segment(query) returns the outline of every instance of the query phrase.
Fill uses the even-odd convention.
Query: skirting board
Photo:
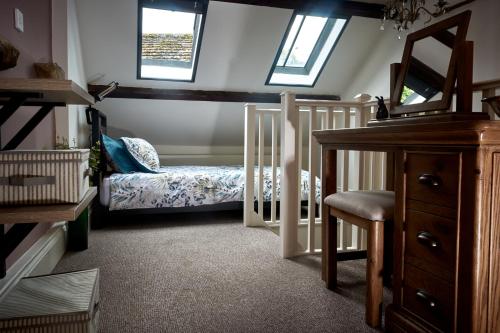
[[[32,275],[41,275],[51,273],[54,268],[66,251],[66,222],[61,222],[55,224],[26,252],[9,268],[5,277],[0,282],[0,301],[18,282],[21,278]]]

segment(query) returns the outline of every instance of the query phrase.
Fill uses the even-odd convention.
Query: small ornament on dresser
[[[12,68],[16,66],[19,55],[19,51],[10,43],[6,40],[0,37],[0,70],[4,70]]]
[[[387,119],[389,117],[389,113],[387,108],[385,104],[383,96],[375,96],[378,102],[378,109],[376,115],[376,119],[379,120]]]

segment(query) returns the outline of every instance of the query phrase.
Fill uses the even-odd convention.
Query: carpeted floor
[[[205,214],[201,213],[146,217],[136,216],[127,222],[114,223],[104,229],[91,231],[90,248],[84,252],[67,253],[54,270],[59,272],[99,267],[101,274],[100,332],[330,332],[374,332],[364,322],[364,260],[339,263],[339,292],[333,292],[326,289],[320,277],[320,258],[316,256],[301,257],[293,260],[284,260],[279,256],[280,240],[276,235],[265,229],[243,227],[241,218],[233,213]]]

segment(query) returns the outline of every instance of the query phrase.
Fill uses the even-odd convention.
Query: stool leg
[[[373,327],[380,326],[381,320],[381,313],[383,290],[383,255],[384,233],[384,225],[383,221],[373,221],[370,225],[368,232],[367,267],[367,283],[366,316],[366,320],[367,324]]]
[[[326,268],[326,274],[325,278],[326,282],[326,287],[331,290],[336,288],[337,284],[337,218],[329,214],[328,219],[327,239],[326,250],[327,248],[326,259],[327,263]]]

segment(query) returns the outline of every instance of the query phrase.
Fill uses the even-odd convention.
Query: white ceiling
[[[137,0],[77,0],[77,7],[86,77],[90,79],[104,75],[99,84],[115,80],[123,86],[135,86],[181,89],[218,90],[258,92],[280,92],[286,89],[304,93],[341,95],[351,83],[359,68],[364,64],[381,35],[378,29],[380,24],[379,20],[354,17],[351,20],[314,88],[290,88],[264,85],[265,81],[293,11],[284,9],[210,1],[200,55],[196,79],[194,83],[142,80],[136,80]],[[134,135],[147,138],[154,144],[173,145],[241,145],[243,141],[243,103],[216,103],[109,99],[96,106],[108,114],[111,126],[130,130]]]

